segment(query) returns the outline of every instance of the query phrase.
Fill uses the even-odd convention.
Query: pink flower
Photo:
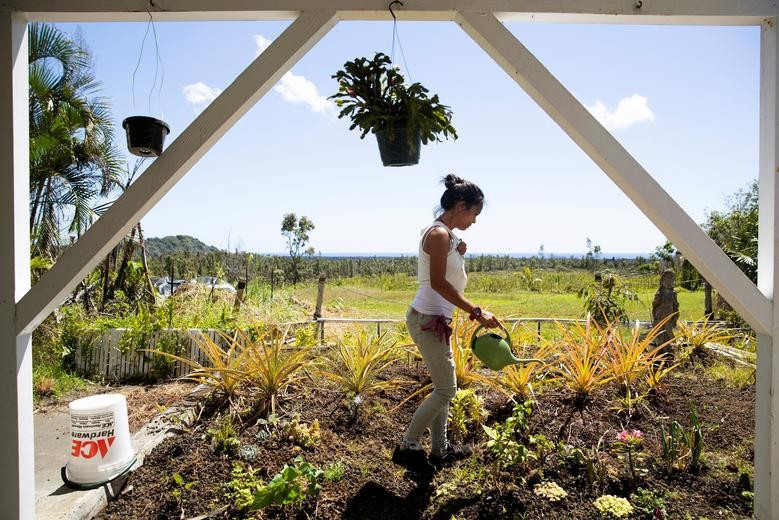
[[[640,442],[644,434],[639,430],[624,430],[616,434],[616,440],[620,442],[624,442],[628,443],[635,442]]]
[[[354,98],[356,97],[356,94],[354,90],[350,88],[346,90],[349,95],[350,96]]]

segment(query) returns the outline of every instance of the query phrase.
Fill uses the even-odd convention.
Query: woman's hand
[[[483,310],[477,320],[482,326],[489,328],[493,328],[502,327],[500,322],[492,313]]]

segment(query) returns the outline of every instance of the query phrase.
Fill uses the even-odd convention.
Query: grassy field
[[[542,284],[540,292],[522,289],[520,280],[507,273],[474,273],[469,276],[469,287],[474,288],[466,291],[466,296],[502,318],[506,317],[539,318],[583,318],[582,300],[576,295],[576,288],[587,282],[579,273],[553,286]],[[398,275],[383,277],[346,279],[326,285],[322,317],[402,318],[416,291],[416,281],[414,277]],[[628,301],[626,307],[630,319],[651,320],[651,305],[657,285],[656,277],[642,276],[640,282],[628,283],[638,299]],[[677,288],[680,310],[680,319],[685,320],[699,320],[704,314],[704,291],[692,292]],[[313,284],[299,286],[291,291],[295,297],[310,302],[316,302],[317,287]]]

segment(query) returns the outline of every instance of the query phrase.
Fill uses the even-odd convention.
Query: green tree
[[[314,223],[304,215],[298,219],[295,213],[284,214],[282,222],[281,233],[286,239],[290,258],[290,268],[289,272],[293,285],[299,281],[301,273],[302,257],[304,253],[310,256],[314,253],[313,247],[305,249],[310,239],[309,234],[315,227]]]
[[[727,199],[727,211],[723,212],[712,211],[707,215],[706,230],[712,238],[752,281],[756,283],[757,277],[758,212],[758,180],[754,180],[746,188],[738,191]]]
[[[98,198],[109,194],[118,184],[122,170],[122,164],[113,140],[112,122],[109,105],[105,99],[97,95],[99,84],[93,75],[91,55],[83,43],[75,41],[52,25],[36,23],[30,26],[29,39],[30,198],[30,221],[33,255],[55,259],[60,249],[63,232],[79,237],[105,207],[97,206]]]

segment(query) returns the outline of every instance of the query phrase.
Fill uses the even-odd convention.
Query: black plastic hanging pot
[[[412,135],[410,140],[405,125],[394,125],[391,132],[389,128],[380,129],[375,131],[382,162],[385,167],[395,167],[410,166],[418,164],[420,155],[421,141],[421,132],[417,129]],[[413,147],[409,142],[413,143]]]
[[[123,128],[126,130],[127,144],[129,150],[132,154],[143,157],[158,157],[162,152],[165,139],[170,130],[167,124],[163,121],[152,117],[144,116],[132,116],[125,119],[122,124]]]

